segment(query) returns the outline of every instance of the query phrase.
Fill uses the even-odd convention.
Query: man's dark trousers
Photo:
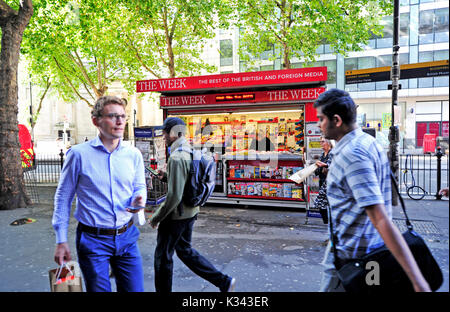
[[[181,220],[171,220],[169,216],[161,222],[158,227],[157,244],[155,251],[155,260],[154,264],[155,272],[155,288],[157,292],[172,292],[173,254],[175,250],[178,257],[184,264],[196,274],[208,281],[217,287],[222,291],[227,291],[231,278],[217,270],[211,263],[194,249],[191,245],[193,226],[197,216]]]

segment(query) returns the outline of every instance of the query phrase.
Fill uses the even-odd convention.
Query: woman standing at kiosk
[[[328,215],[329,205],[326,192],[327,187],[326,180],[327,175],[328,171],[328,167],[331,162],[331,156],[330,151],[332,147],[331,142],[323,137],[320,138],[320,142],[323,152],[320,158],[316,163],[318,167],[315,172],[316,175],[319,176],[319,193],[314,203],[315,207],[318,208],[321,215],[324,223],[327,224],[328,222]]]

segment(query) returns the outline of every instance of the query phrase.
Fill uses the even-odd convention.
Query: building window
[[[346,71],[353,70],[357,70],[358,68],[358,58],[345,58],[344,63],[344,70]]]
[[[384,25],[382,38],[392,38],[393,36],[393,17],[391,16],[386,16],[382,18],[381,25]]]
[[[324,45],[322,44],[321,46],[320,44],[316,50],[316,53],[319,54],[323,54],[324,52]]]
[[[434,10],[427,10],[425,11],[421,11],[419,14],[419,43],[422,44],[433,43],[433,26],[434,14]]]
[[[419,78],[418,81],[418,88],[444,87],[449,87],[449,76],[443,76],[439,77]],[[429,51],[419,52],[419,62],[429,62],[443,60],[449,60],[449,50],[439,50],[437,51]]]
[[[59,139],[63,139],[63,135],[64,131],[62,130],[58,130],[58,137]],[[70,130],[66,130],[67,138],[70,139],[71,137]]]
[[[434,28],[435,38],[434,42],[438,43],[441,42],[447,42],[448,44],[449,38],[449,12],[448,8],[443,8],[441,9],[436,9],[435,11]]]
[[[274,66],[273,64],[271,65],[266,65],[260,66],[260,71],[263,71],[274,70]]]
[[[419,43],[422,44],[435,43],[444,42],[448,42],[449,38],[449,13],[448,8],[441,8],[441,9],[421,11],[419,15]]]
[[[392,47],[393,41],[393,16],[386,16],[382,18],[380,23],[384,26],[383,31],[381,36],[372,35],[372,39],[369,42],[369,48],[385,48]],[[399,42],[400,46],[408,46],[409,44],[410,17],[409,13],[401,13],[399,23]]]
[[[336,73],[337,69],[336,60],[327,60],[329,61],[324,61],[324,64],[322,65],[327,67],[327,84],[329,88],[335,88],[336,86]]]
[[[400,14],[399,27],[399,42],[400,46],[408,46],[409,44],[409,34],[410,22],[410,18],[409,13],[402,13]]]
[[[220,66],[228,66],[233,65],[233,48],[232,41],[231,39],[228,39],[224,40],[220,40]]]
[[[386,16],[382,18],[381,23],[384,26],[382,35],[381,37],[377,37],[376,42],[376,48],[385,48],[392,47],[393,39],[393,20],[392,16]]]
[[[377,62],[376,67],[382,67],[391,66],[392,64],[392,56],[391,54],[389,55],[382,55],[376,56],[376,58]]]
[[[444,60],[448,60],[449,58],[449,50],[438,50],[433,52],[433,57],[434,61]]]
[[[373,68],[375,67],[375,61],[376,61],[375,57],[371,56],[367,57],[362,57],[358,58],[358,69],[362,69]]]
[[[427,51],[423,52],[419,52],[419,62],[432,62],[433,60],[433,51]]]

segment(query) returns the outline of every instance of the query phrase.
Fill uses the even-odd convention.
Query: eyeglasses
[[[123,114],[110,113],[110,114],[103,115],[99,115],[102,117],[106,117],[110,119],[115,122],[120,118],[123,120],[126,120],[127,119],[127,115]]]

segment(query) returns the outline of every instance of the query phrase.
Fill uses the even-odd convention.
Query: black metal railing
[[[24,170],[23,174],[25,190],[29,198],[33,204],[37,204],[40,203],[39,194],[38,190],[37,189],[37,183],[35,177],[35,176],[32,171],[33,170]]]
[[[414,199],[434,199],[432,198],[441,199],[438,194],[439,190],[445,187],[449,187],[449,156],[441,153],[439,149],[437,153],[433,154],[418,155],[414,154],[403,154],[399,155],[400,165],[399,178],[400,190],[401,194],[407,195]],[[65,156],[62,150],[59,154],[47,155],[40,154],[36,156],[34,168],[25,175],[25,183],[28,180],[38,184],[58,184]]]
[[[27,175],[25,175],[25,182],[31,180],[35,183],[39,183],[43,184],[47,183],[52,184],[56,184],[59,182],[61,171],[64,161],[65,153],[61,150],[59,154],[37,154],[34,161],[33,169],[29,171]]]
[[[410,198],[418,200],[424,198],[426,199],[441,198],[438,194],[439,190],[445,187],[449,187],[449,159],[448,155],[443,155],[438,148],[438,151],[436,154],[417,155],[407,154],[400,155],[400,174],[399,178],[400,184],[400,189],[401,193],[409,196]]]

